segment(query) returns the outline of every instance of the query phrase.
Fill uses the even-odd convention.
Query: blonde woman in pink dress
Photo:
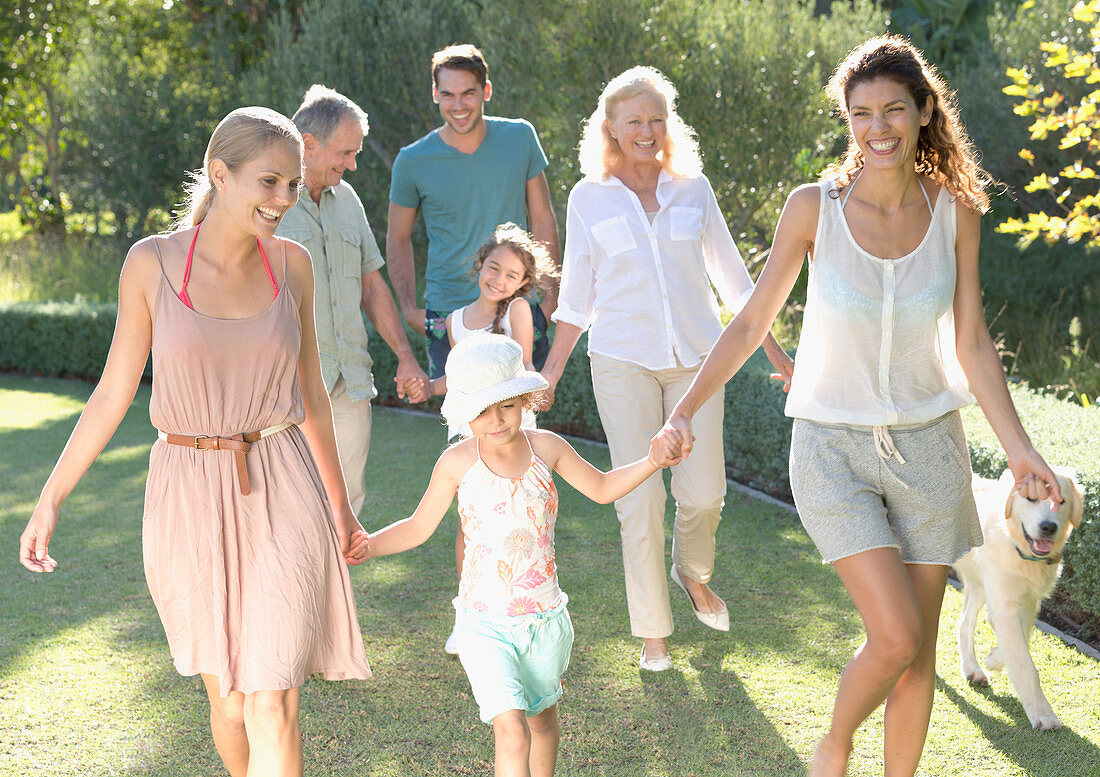
[[[216,128],[191,191],[190,211],[177,231],[144,239],[131,248],[121,272],[117,325],[103,374],[46,485],[20,542],[20,562],[34,572],[52,572],[57,565],[48,548],[63,502],[110,439],[132,401],[151,350],[154,361],[150,417],[159,434],[151,452],[143,525],[144,570],[179,673],[201,676],[210,702],[213,743],[232,777],[301,776],[303,769],[298,716],[299,688],[311,673],[333,680],[370,677],[346,566],[365,560],[367,538],[350,507],[338,462],[331,413],[320,372],[313,313],[313,277],[309,255],[300,245],[274,237],[276,225],[297,199],[302,175],[301,137],[289,119],[265,108],[241,108],[228,115]]]

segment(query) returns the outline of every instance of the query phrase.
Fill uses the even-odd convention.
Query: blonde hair
[[[596,109],[584,125],[578,149],[581,171],[586,176],[602,178],[612,173],[622,160],[622,153],[617,142],[611,136],[607,124],[615,118],[621,103],[643,94],[651,95],[659,100],[664,108],[667,134],[664,146],[657,155],[663,170],[679,178],[702,174],[702,164],[696,133],[676,112],[677,90],[665,75],[653,67],[637,66],[622,73],[611,80],[600,95]]]
[[[290,120],[281,114],[268,108],[252,106],[237,109],[228,114],[217,126],[211,136],[204,158],[203,168],[189,173],[190,181],[186,184],[186,198],[178,211],[179,215],[173,229],[182,229],[200,224],[209,212],[216,196],[210,177],[211,162],[220,158],[230,171],[236,171],[243,165],[259,156],[272,145],[279,142],[295,146],[301,154],[302,140],[300,132]]]
[[[898,36],[887,35],[870,39],[852,51],[838,66],[827,87],[827,93],[833,102],[837,114],[847,120],[848,102],[851,92],[857,85],[883,78],[892,80],[906,88],[920,110],[931,96],[933,108],[930,122],[919,130],[915,171],[931,178],[957,196],[969,207],[981,213],[987,212],[990,204],[988,190],[995,182],[981,166],[978,155],[959,117],[955,94],[909,41]],[[848,186],[863,167],[864,158],[850,132],[847,151],[841,159],[825,169],[822,178],[834,178],[839,189]]]
[[[473,276],[479,274],[488,256],[499,247],[506,247],[515,253],[520,259],[524,268],[524,280],[512,296],[497,303],[496,315],[489,330],[495,334],[504,334],[500,323],[508,307],[514,299],[526,296],[535,290],[541,291],[540,281],[544,277],[558,277],[559,272],[550,256],[545,244],[537,240],[528,232],[514,223],[509,222],[498,226],[491,237],[479,247],[471,269]]]

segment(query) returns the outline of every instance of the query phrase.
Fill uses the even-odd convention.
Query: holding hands
[[[690,455],[695,438],[692,432],[690,421],[682,415],[673,414],[661,429],[651,440],[649,457],[654,466],[663,467],[675,465]]]
[[[429,387],[430,383],[428,376],[414,359],[403,359],[399,360],[397,372],[394,378],[398,397],[407,399],[409,403],[417,404],[426,401],[431,395]]]

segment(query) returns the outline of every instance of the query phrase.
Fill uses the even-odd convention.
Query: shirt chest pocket
[[[670,232],[670,238],[674,241],[701,241],[703,226],[703,212],[700,208],[678,206],[669,208]]]
[[[631,250],[637,247],[637,245],[626,218],[621,215],[598,222],[591,227],[592,237],[609,257],[613,257]]]
[[[307,246],[311,236],[309,229],[286,229],[279,232],[280,236]]]
[[[340,230],[339,247],[340,266],[339,271],[345,276],[357,278],[361,276],[361,252],[362,234],[356,230]]]

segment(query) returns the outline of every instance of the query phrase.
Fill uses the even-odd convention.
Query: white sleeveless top
[[[456,344],[470,335],[477,332],[490,332],[492,325],[477,329],[466,328],[463,318],[467,305],[454,311],[451,315],[451,336]],[[504,335],[514,339],[511,331],[510,314],[511,305],[518,303],[529,304],[523,298],[515,298],[509,304],[500,321],[500,325]]]
[[[925,422],[974,402],[956,354],[953,306],[956,276],[956,215],[954,197],[942,186],[932,209],[931,223],[920,245],[908,255],[887,261],[863,251],[851,235],[833,179],[821,182],[819,218],[810,268],[805,313],[785,415],[825,423],[876,426],[910,425]]]
[[[464,312],[468,305],[451,312],[451,336],[456,345],[471,334],[479,332],[490,332],[492,325],[479,329],[471,329],[466,326],[463,320]],[[513,339],[510,317],[510,311],[513,304],[529,304],[525,299],[517,297],[511,301],[500,321],[503,334]],[[472,437],[469,423],[460,425],[448,425],[448,441],[457,437]],[[521,429],[537,429],[535,417],[532,411],[524,409],[522,415]]]
[[[557,607],[563,596],[558,584],[555,556],[554,533],[558,507],[558,496],[550,468],[531,450],[531,463],[520,478],[503,477],[491,471],[481,458],[478,447],[478,459],[463,476],[457,491],[458,511],[466,543],[458,597],[453,601],[456,607],[476,614],[516,616],[547,611]]]

